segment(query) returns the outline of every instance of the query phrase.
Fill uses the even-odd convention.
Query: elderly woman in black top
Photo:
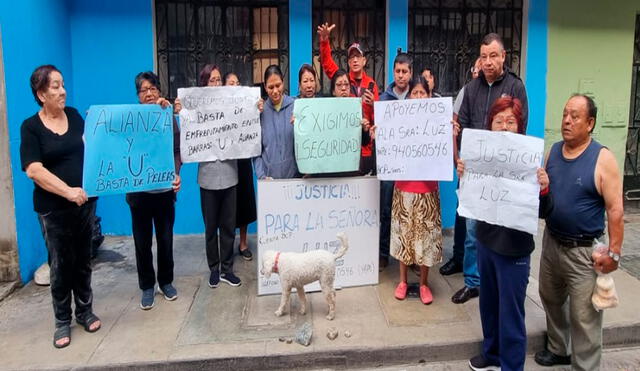
[[[21,142],[20,149],[22,168],[35,185],[33,198],[49,256],[51,290],[56,328],[53,343],[57,349],[69,346],[71,339],[70,325],[72,320],[72,298],[75,303],[75,320],[89,332],[100,330],[101,322],[92,311],[91,266],[90,262],[92,223],[96,205],[95,198],[88,198],[86,192],[81,188],[84,156],[84,145],[83,141],[84,121],[76,109],[65,106],[66,96],[63,77],[55,66],[45,65],[36,68],[31,77],[31,88],[36,101],[42,107],[37,113],[24,121],[21,127]]]

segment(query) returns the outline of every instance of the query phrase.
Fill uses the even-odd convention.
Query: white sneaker
[[[37,269],[34,275],[34,281],[37,285],[44,286],[49,286],[50,284],[50,268],[47,262]]]

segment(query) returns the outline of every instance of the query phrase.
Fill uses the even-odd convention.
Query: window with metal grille
[[[365,72],[375,80],[380,91],[383,91],[385,80],[385,37],[386,25],[384,0],[314,0],[312,12],[313,54],[313,64],[320,76],[320,82],[322,89],[322,94],[330,96],[330,80],[322,71],[319,58],[319,40],[316,27],[323,23],[335,24],[336,28],[331,33],[330,42],[333,57],[339,67],[348,70],[347,56],[347,49],[354,42],[359,42],[367,58]],[[297,71],[293,74],[297,77]]]
[[[238,75],[241,85],[253,85],[261,83],[264,70],[271,64],[280,65],[285,77],[285,88],[288,88],[289,64],[288,0],[255,0],[251,1],[237,0],[216,1],[212,0],[155,0],[157,64],[163,93],[170,98],[176,98],[177,88],[197,86],[199,70],[206,64],[213,63],[220,67],[222,73],[233,72]]]
[[[502,37],[505,45],[506,55],[505,64],[516,74],[520,74],[520,65],[522,30],[522,0],[409,0],[409,51],[414,57],[414,72],[417,74],[426,67],[431,68],[436,78],[436,91],[445,96],[454,96],[458,91],[471,77],[470,70],[478,56],[481,40],[486,34],[494,32]]]
[[[626,149],[625,172],[626,177],[624,182],[625,189],[634,188],[638,194],[640,191],[640,119],[640,13],[636,19],[635,38],[633,58],[632,77],[632,84],[630,114]],[[636,193],[636,197],[640,197]]]

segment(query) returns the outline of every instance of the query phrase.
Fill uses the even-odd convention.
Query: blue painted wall
[[[289,0],[289,31],[290,49],[289,53],[290,67],[290,96],[298,96],[298,72],[301,65],[306,63],[312,65],[312,34],[313,30],[312,19],[312,0]],[[319,70],[318,73],[323,73]]]
[[[393,64],[398,48],[401,48],[403,52],[406,52],[408,48],[408,0],[387,0],[386,5],[387,27],[387,33],[386,37],[387,43],[386,49],[387,63],[387,84],[393,83]]]
[[[77,0],[70,0],[71,45],[74,79],[73,94],[76,107],[83,113],[93,104],[115,104],[138,103],[133,78],[141,71],[154,70],[154,36],[151,1],[129,1],[119,0],[100,2]],[[123,195],[103,197],[99,198],[97,214],[102,217],[102,228],[104,233],[122,235],[131,233],[131,220],[129,211]],[[194,176],[188,177],[189,169],[186,169],[183,189],[178,196],[181,204],[186,197],[179,197],[193,192]],[[185,223],[176,222],[176,233],[195,233],[197,224],[195,218]],[[180,221],[186,218],[180,213],[184,208],[179,206],[175,220]]]
[[[72,62],[69,46],[69,20],[67,3],[63,0],[40,1],[36,0],[0,1],[0,24],[2,35],[3,51],[7,97],[7,112],[11,161],[14,184],[18,250],[21,277],[24,282],[30,281],[36,268],[46,261],[47,256],[32,200],[33,184],[21,169],[19,150],[20,142],[20,128],[22,121],[40,110],[33,97],[29,84],[29,78],[35,67],[44,64],[54,64],[60,69],[64,77],[67,89],[73,86]],[[68,96],[67,103],[73,105],[73,96]]]
[[[527,134],[543,138],[544,136],[546,105],[547,58],[548,30],[548,0],[529,1],[527,39],[525,43],[527,49],[525,79],[529,108],[529,118],[527,130]]]

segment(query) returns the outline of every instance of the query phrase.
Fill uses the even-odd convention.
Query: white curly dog
[[[321,288],[329,307],[326,319],[333,320],[335,316],[335,291],[333,286],[335,277],[335,261],[345,255],[348,248],[348,239],[342,231],[336,235],[342,244],[335,254],[325,250],[316,250],[303,253],[287,252],[278,252],[271,250],[265,251],[262,256],[262,263],[261,274],[268,279],[273,272],[279,274],[282,291],[280,306],[275,312],[275,316],[282,316],[289,305],[289,301],[292,288],[296,288],[300,302],[300,308],[299,313],[304,315],[306,311],[306,298],[304,290],[305,285],[319,280]]]

